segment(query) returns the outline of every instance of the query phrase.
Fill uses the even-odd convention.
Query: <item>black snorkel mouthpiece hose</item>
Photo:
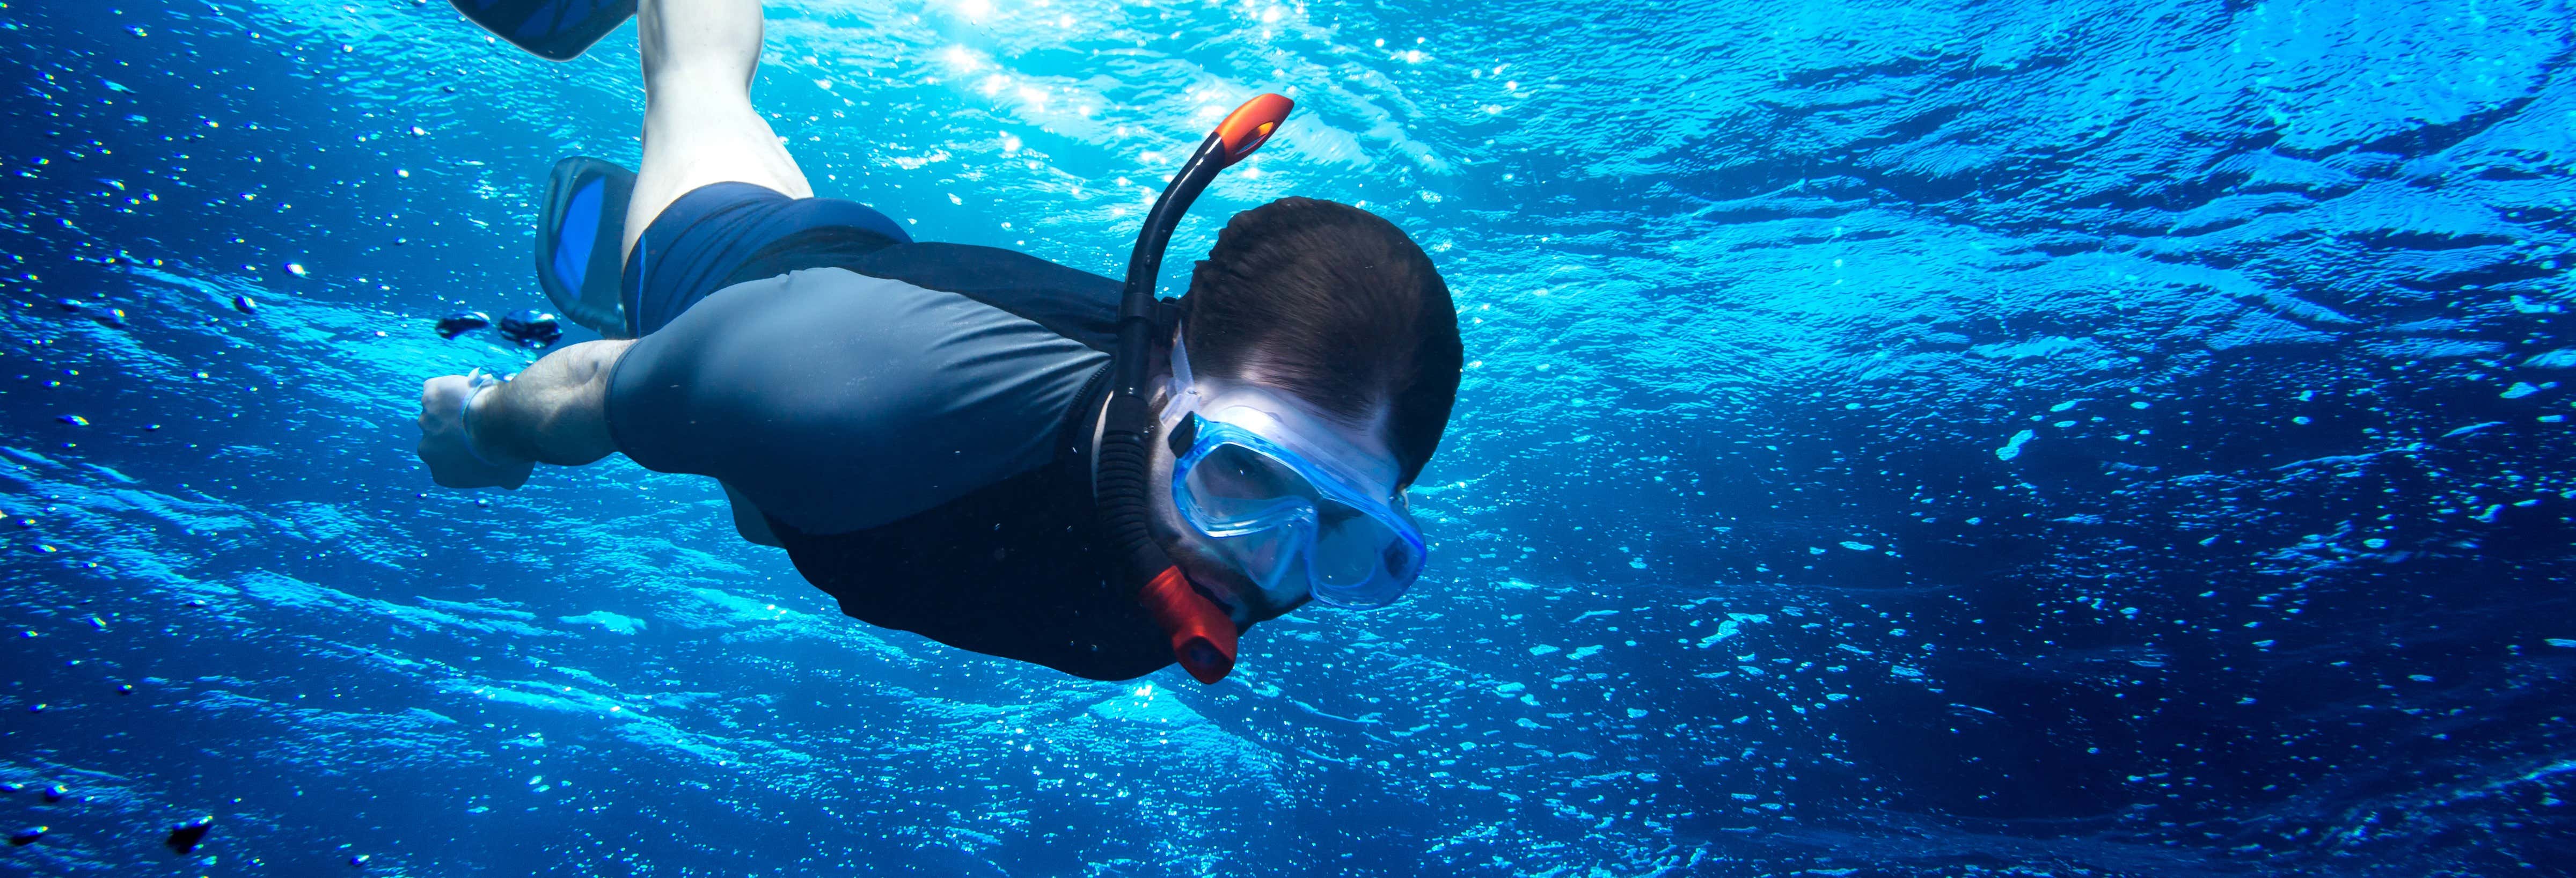
[[[1175,658],[1194,678],[1211,685],[1224,678],[1234,667],[1238,629],[1220,608],[1195,591],[1152,535],[1148,497],[1150,452],[1147,443],[1154,422],[1146,386],[1157,307],[1155,288],[1164,251],[1177,224],[1203,189],[1225,168],[1248,156],[1270,137],[1294,106],[1292,101],[1278,94],[1260,94],[1236,108],[1201,144],[1166,187],[1147,216],[1132,253],[1125,280],[1113,359],[1111,389],[1099,444],[1095,496],[1109,537],[1135,598],[1171,637]]]

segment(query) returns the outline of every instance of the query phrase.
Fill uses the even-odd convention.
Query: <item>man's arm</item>
[[[605,400],[610,372],[632,343],[631,339],[577,344],[549,354],[508,382],[480,383],[470,376],[441,376],[424,382],[419,422],[423,435],[417,451],[439,485],[460,488],[492,487],[514,488],[523,483],[537,462],[570,466],[590,463],[616,451],[606,423]]]

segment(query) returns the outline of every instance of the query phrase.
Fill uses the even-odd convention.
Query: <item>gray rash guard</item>
[[[812,534],[833,534],[887,525],[1050,462],[1059,425],[1107,355],[1021,316],[962,295],[821,267],[734,285],[712,294],[633,346],[615,368],[606,410],[618,449],[651,470],[712,476],[733,488],[770,517]]]
[[[822,245],[786,247],[746,265],[724,286],[633,345],[612,372],[605,408],[618,450],[651,470],[715,476],[753,504],[804,577],[837,599],[844,614],[977,652],[1036,663],[1092,679],[1129,679],[1172,663],[1168,639],[1117,580],[1091,493],[1090,433],[1106,394],[1107,350],[1114,345],[1118,283],[1011,251],[952,244],[916,243],[836,249]]]

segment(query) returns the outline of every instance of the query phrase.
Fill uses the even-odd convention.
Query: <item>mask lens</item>
[[[1260,531],[1219,541],[1223,551],[1250,577],[1261,590],[1282,601],[1294,595],[1289,583],[1298,581],[1293,576],[1300,567],[1297,563],[1303,538],[1303,528],[1290,526]]]
[[[1241,445],[1225,444],[1212,450],[1188,470],[1184,483],[1196,508],[1194,517],[1203,519],[1202,524],[1218,526],[1247,524],[1289,509],[1314,508],[1320,498],[1310,481],[1286,464]]]
[[[1390,603],[1403,593],[1419,573],[1423,558],[1414,541],[1382,520],[1333,503],[1334,511],[1324,513],[1326,527],[1320,529],[1312,560],[1318,598],[1343,606],[1370,607]]]
[[[1377,576],[1383,566],[1382,551],[1390,541],[1401,542],[1400,538],[1382,523],[1345,505],[1334,503],[1322,507],[1315,549],[1314,571],[1321,582],[1328,586],[1355,586]]]

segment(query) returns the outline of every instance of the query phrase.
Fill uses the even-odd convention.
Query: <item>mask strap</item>
[[[1175,383],[1181,387],[1191,387],[1194,383],[1194,377],[1187,358],[1184,330],[1176,327],[1174,333],[1174,342],[1170,357]]]
[[[1167,435],[1179,421],[1198,409],[1203,398],[1195,383],[1194,374],[1189,365],[1183,331],[1176,326],[1169,358],[1172,371],[1170,394],[1160,418],[1161,424]]]

